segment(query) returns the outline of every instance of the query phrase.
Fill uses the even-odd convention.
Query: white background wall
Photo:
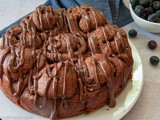
[[[35,7],[46,2],[48,0],[0,0],[0,30],[12,23],[14,22],[25,15],[31,12],[35,9]]]

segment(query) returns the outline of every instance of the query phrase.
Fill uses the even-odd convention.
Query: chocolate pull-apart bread
[[[130,46],[128,42],[127,36],[124,30],[108,22],[102,12],[89,6],[78,6],[74,8],[69,8],[68,10],[62,9],[57,10],[49,6],[38,6],[35,11],[21,20],[20,24],[14,26],[8,29],[2,37],[0,45],[0,87],[3,92],[10,100],[24,109],[32,113],[38,114],[45,117],[49,117],[53,120],[56,120],[60,118],[66,118],[79,115],[83,113],[88,113],[107,104],[110,108],[115,107],[116,103],[115,99],[122,91],[126,87],[127,83],[132,77],[133,60]]]

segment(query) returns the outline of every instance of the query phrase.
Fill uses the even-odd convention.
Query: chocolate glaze
[[[96,108],[89,108],[89,102],[92,98],[91,95],[100,95],[102,89],[105,90],[104,96],[109,96],[104,98],[105,104],[107,103],[109,107],[113,107],[116,105],[115,98],[119,89],[124,89],[132,73],[133,62],[131,50],[126,34],[123,30],[105,20],[104,16],[100,11],[96,10],[89,6],[78,6],[74,8],[70,8],[66,11],[65,9],[54,10],[51,6],[39,6],[33,13],[27,16],[17,25],[7,30],[3,36],[0,46],[0,68],[1,84],[4,88],[6,83],[5,76],[9,81],[9,89],[11,90],[12,98],[18,99],[19,105],[27,89],[29,95],[33,97],[33,109],[31,110],[23,106],[26,109],[48,117],[48,113],[36,112],[46,109],[50,111],[50,117],[52,120],[56,120],[62,116],[64,112],[70,111],[70,100],[77,101],[85,108],[78,113],[80,114],[84,112],[89,112]],[[51,108],[47,107],[51,100]],[[74,115],[64,115],[65,116],[70,117]],[[100,103],[99,107],[104,105]],[[117,89],[118,83],[119,84],[118,91]],[[78,99],[75,97],[78,96]]]
[[[100,12],[101,11],[95,10],[91,7],[89,6],[78,6],[74,8],[69,8],[67,11],[67,18],[69,26],[69,28],[72,33],[82,37],[86,39],[87,37],[87,33],[93,31],[91,30],[95,30],[97,27],[102,26],[107,23],[106,22],[104,15]]]

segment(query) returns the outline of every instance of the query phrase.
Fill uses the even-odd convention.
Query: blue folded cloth
[[[66,9],[70,7],[74,7],[80,5],[87,5],[92,6],[96,9],[100,10],[105,14],[106,18],[106,19],[115,24],[121,27],[133,21],[129,11],[125,6],[122,0],[48,0],[45,4],[46,6],[50,5],[57,9],[60,8],[66,8]],[[6,30],[12,26],[17,24],[19,23],[21,19],[18,20],[7,27],[0,31],[0,36],[5,33]]]

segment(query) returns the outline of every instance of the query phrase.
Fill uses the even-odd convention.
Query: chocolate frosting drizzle
[[[5,75],[9,80],[11,93],[19,100],[25,89],[28,89],[30,94],[34,96],[34,104],[37,109],[44,109],[47,105],[47,101],[52,99],[53,103],[50,120],[56,120],[59,118],[58,109],[60,107],[64,110],[68,109],[67,100],[71,97],[76,94],[79,96],[79,100],[85,105],[88,99],[90,94],[96,91],[106,85],[109,98],[106,102],[110,108],[116,106],[115,97],[115,82],[117,79],[121,81],[120,84],[123,89],[125,87],[132,71],[133,63],[132,55],[126,34],[123,29],[121,29],[107,21],[104,16],[100,11],[96,10],[89,6],[78,6],[74,8],[69,8],[68,10],[62,9],[56,10],[49,6],[39,6],[33,13],[27,16],[17,25],[7,30],[2,39],[0,46],[0,69],[1,83],[5,82]],[[43,101],[40,101],[39,98],[43,98]],[[60,106],[56,103],[61,103]],[[50,95],[49,91],[52,91]]]

